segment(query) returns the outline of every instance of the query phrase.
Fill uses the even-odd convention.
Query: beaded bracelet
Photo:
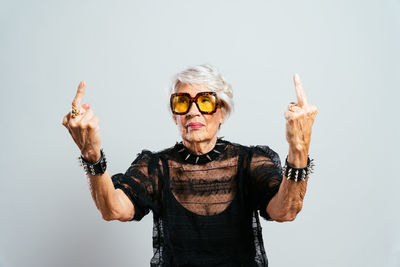
[[[96,176],[99,175],[104,174],[105,171],[107,167],[107,161],[102,148],[101,151],[101,156],[99,160],[97,162],[93,163],[88,162],[84,159],[82,155],[79,157],[78,158],[80,165],[83,166],[84,169],[86,174],[88,175],[88,174]]]
[[[288,181],[289,179],[297,182],[299,180],[305,181],[305,178],[311,173],[313,173],[314,163],[313,164],[314,159],[310,159],[308,156],[307,166],[303,168],[297,168],[289,164],[287,160],[288,156],[287,158],[286,156],[285,165],[282,170],[282,176],[286,176]]]

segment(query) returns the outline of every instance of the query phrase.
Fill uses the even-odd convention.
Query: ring
[[[293,111],[292,107],[296,104],[291,104],[288,106],[288,110],[293,112]]]
[[[72,107],[71,111],[71,115],[73,119],[74,118],[79,115],[80,115],[80,110],[75,107]]]

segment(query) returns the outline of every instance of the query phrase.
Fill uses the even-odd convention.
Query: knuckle
[[[76,125],[76,127],[81,129],[86,127],[87,122],[86,121],[84,118],[81,118],[80,120],[76,122],[77,127]]]
[[[76,122],[72,120],[71,119],[68,123],[69,128],[74,129],[77,127]]]
[[[291,115],[289,115],[287,119],[288,122],[291,123],[294,121],[294,117]]]
[[[90,121],[87,125],[87,127],[91,129],[95,129],[97,127],[97,123],[94,121]]]
[[[78,124],[79,128],[84,129],[88,127],[88,122],[86,120],[82,119]]]

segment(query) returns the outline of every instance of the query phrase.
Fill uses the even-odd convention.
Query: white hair
[[[209,64],[201,64],[203,65],[191,66],[186,68],[182,71],[173,76],[171,86],[170,84],[168,96],[176,92],[182,84],[200,84],[204,85],[216,93],[218,98],[222,103],[222,111],[226,120],[234,110],[233,95],[233,90],[231,84],[227,82],[218,70]],[[170,106],[168,101],[169,111],[172,113]]]

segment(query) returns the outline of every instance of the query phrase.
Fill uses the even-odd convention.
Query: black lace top
[[[266,211],[267,205],[272,197],[277,193],[282,179],[280,158],[277,153],[267,146],[244,146],[218,138],[216,145],[209,153],[199,156],[190,153],[181,142],[167,149],[157,152],[143,150],[133,162],[125,174],[119,173],[112,176],[115,188],[123,190],[134,204],[135,214],[132,220],[140,221],[151,210],[153,214],[153,256],[149,266],[268,266],[259,219],[259,213],[265,220],[271,220]]]

